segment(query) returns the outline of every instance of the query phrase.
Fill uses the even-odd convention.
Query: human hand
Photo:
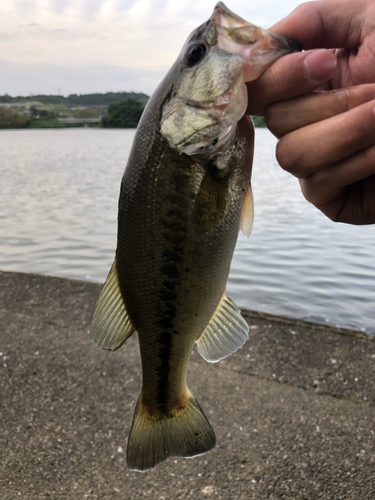
[[[375,20],[375,3],[368,0],[360,0],[354,4],[348,0],[333,0],[302,4],[289,16],[271,29],[298,42],[306,49],[343,47],[335,51],[337,62],[332,52],[326,50],[310,51],[286,56],[278,61],[257,81],[249,85],[249,113],[261,115],[265,107],[280,100],[266,109],[266,122],[271,131],[280,139],[277,146],[277,158],[282,167],[299,178],[304,196],[332,220],[357,224],[375,223],[375,135],[372,131],[375,124],[375,84],[363,85],[375,81],[375,35],[371,27]],[[316,89],[342,89],[329,92],[310,92]]]

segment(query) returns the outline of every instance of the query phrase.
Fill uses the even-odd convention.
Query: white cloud
[[[124,83],[123,90],[139,90],[141,79],[144,83],[148,75],[161,74],[172,65],[190,32],[207,19],[212,13],[214,2],[203,0],[196,2],[187,0],[2,0],[0,6],[0,33],[1,43],[0,58],[18,71],[21,80],[13,82],[13,87],[24,88],[23,93],[43,91],[31,88],[31,80],[35,83],[39,81],[40,68],[44,68],[43,73],[47,78],[46,68],[50,67],[50,73],[60,77],[64,74],[77,75],[77,92],[84,92],[84,69],[91,68],[86,73],[91,75],[94,67],[98,72],[111,66],[116,76],[121,71],[139,75],[139,86],[134,79],[129,80],[134,87],[130,88]],[[271,0],[265,0],[255,5],[247,0],[233,0],[227,4],[230,9],[251,22],[267,27],[290,12],[299,2],[291,0],[282,3]],[[6,91],[12,95],[11,74],[6,75],[3,71],[0,83],[0,94]],[[45,82],[43,92],[56,93],[56,84],[51,82],[51,88]],[[150,92],[157,86],[153,76],[147,87]],[[87,78],[87,93],[92,87],[92,82]],[[114,90],[105,85],[101,91]],[[102,75],[96,78],[103,85]],[[80,77],[76,72],[77,67],[81,70]]]

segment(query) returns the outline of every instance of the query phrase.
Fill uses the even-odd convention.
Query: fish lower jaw
[[[237,93],[238,92],[229,89],[216,98],[212,100],[204,102],[204,101],[200,102],[194,101],[186,101],[186,104],[197,109],[202,110],[214,112],[215,111],[219,111],[221,112],[225,110],[229,107]]]
[[[227,151],[234,141],[237,129],[236,124],[230,126],[226,128],[224,132],[218,135],[216,134],[210,139],[205,138],[204,140],[191,144],[185,145],[186,143],[177,145],[176,148],[180,154],[184,153],[190,156],[199,155],[212,155],[220,153]]]

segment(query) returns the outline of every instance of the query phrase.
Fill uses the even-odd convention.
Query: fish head
[[[170,147],[178,151],[189,155],[206,154],[212,155],[227,150],[233,142],[236,134],[237,123],[244,114],[247,107],[247,89],[245,83],[256,79],[274,62],[281,56],[300,49],[298,45],[282,36],[263,29],[249,23],[230,11],[223,3],[218,2],[210,19],[192,33],[185,44],[174,66],[174,76],[173,86],[169,96],[163,105],[161,123],[161,133],[169,143]]]

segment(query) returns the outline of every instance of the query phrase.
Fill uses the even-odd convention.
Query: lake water
[[[113,259],[116,243],[116,227],[119,186],[135,130],[75,129],[0,131],[0,270],[31,272],[103,283]],[[375,225],[358,227],[332,223],[303,199],[297,181],[278,167],[274,155],[276,140],[266,129],[257,129],[253,179],[255,206],[255,225],[250,240],[240,235],[234,256],[228,286],[228,294],[240,307],[356,329],[375,335]]]

